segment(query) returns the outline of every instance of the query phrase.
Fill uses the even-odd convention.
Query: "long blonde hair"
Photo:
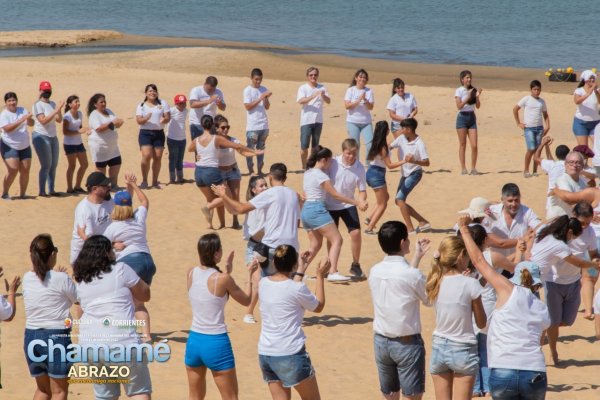
[[[431,302],[435,301],[439,293],[442,279],[444,274],[453,269],[457,269],[457,265],[459,258],[463,255],[466,250],[465,245],[462,239],[456,236],[449,236],[442,240],[437,251],[434,255],[432,262],[432,267],[426,282],[426,291],[428,298]]]

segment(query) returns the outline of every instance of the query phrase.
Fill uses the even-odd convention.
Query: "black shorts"
[[[358,212],[356,207],[352,206],[341,210],[328,210],[336,225],[339,226],[339,221],[341,217],[348,230],[348,232],[358,229],[360,229],[360,222]]]
[[[97,162],[95,162],[96,167],[99,168],[104,168],[108,166],[109,167],[120,165],[122,164],[122,161],[121,156],[117,156],[107,161]]]

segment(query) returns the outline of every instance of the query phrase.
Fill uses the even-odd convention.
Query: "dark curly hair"
[[[112,271],[112,267],[115,263],[115,259],[112,250],[112,245],[109,239],[101,235],[93,235],[85,241],[80,253],[73,265],[73,278],[78,283],[90,283],[94,278],[98,277],[103,273],[108,273]]]

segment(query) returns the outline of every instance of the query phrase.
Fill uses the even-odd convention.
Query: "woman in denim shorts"
[[[320,395],[314,369],[305,346],[305,337],[302,327],[305,309],[319,314],[325,306],[324,280],[329,268],[329,262],[318,265],[316,272],[316,291],[314,296],[302,281],[309,262],[308,257],[302,257],[298,266],[299,255],[292,245],[280,245],[275,250],[273,258],[276,274],[260,279],[259,286],[260,307],[262,318],[262,327],[258,345],[259,361],[264,381],[268,384],[272,399],[291,398],[291,387],[295,389],[303,400],[319,399]]]
[[[63,121],[63,135],[64,133],[63,147],[68,161],[68,165],[66,174],[67,186],[67,193],[87,193],[81,186],[84,175],[88,167],[88,161],[85,147],[84,147],[81,136],[84,133],[89,133],[89,129],[84,129],[82,124],[83,120],[82,112],[79,111],[80,105],[79,97],[75,95],[71,95],[67,99],[65,106]],[[80,166],[77,171],[75,185],[73,185],[73,176],[78,161]]]
[[[475,109],[480,109],[480,99],[481,89],[476,89],[471,85],[472,77],[472,72],[465,70],[460,73],[460,81],[462,86],[457,89],[455,93],[455,100],[458,111],[456,122],[456,126],[459,142],[459,159],[461,166],[461,175],[468,175],[465,158],[467,137],[471,148],[471,175],[478,175],[476,168],[478,149],[478,135]]]
[[[598,110],[600,99],[600,90],[596,81],[597,77],[595,73],[590,70],[587,70],[582,72],[580,81],[577,88],[574,92],[574,101],[577,107],[573,122],[573,132],[577,141],[578,145],[587,145],[591,147],[593,143],[588,143],[590,137],[594,137],[594,130],[600,121],[600,114]]]
[[[389,127],[387,121],[380,121],[376,123],[372,145],[367,155],[367,161],[370,163],[366,173],[366,180],[368,185],[373,189],[376,199],[376,204],[370,216],[365,221],[366,225],[365,234],[376,235],[375,229],[376,225],[386,209],[389,195],[385,178],[386,172],[386,168],[393,169],[400,167],[404,162],[400,161],[395,163],[390,160],[390,150],[387,143],[387,138],[389,131]]]
[[[56,264],[58,250],[55,246],[50,235],[46,234],[40,234],[33,239],[30,246],[30,257],[32,264],[32,270],[24,274],[23,281],[23,296],[26,318],[26,325],[24,343],[24,351],[30,374],[36,381],[36,392],[33,398],[50,398],[55,396],[59,398],[67,398],[68,392],[68,377],[70,368],[73,364],[62,359],[59,350],[54,350],[54,361],[50,362],[47,357],[44,361],[34,361],[31,356],[35,358],[43,356],[49,356],[47,346],[29,345],[35,340],[41,340],[47,345],[51,339],[56,345],[71,346],[71,331],[70,308],[77,300],[76,288],[72,280],[65,272],[52,270]]]
[[[478,280],[462,275],[467,269],[469,260],[463,240],[455,236],[444,238],[433,256],[432,267],[426,281],[426,293],[436,312],[436,327],[433,333],[432,350],[430,361],[430,371],[432,375],[437,398],[453,398],[462,399],[467,399],[471,397],[479,362],[477,343],[473,327],[473,315],[478,329],[484,329],[487,321],[481,298],[482,288]]]

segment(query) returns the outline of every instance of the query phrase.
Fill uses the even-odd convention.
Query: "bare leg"
[[[186,367],[187,374],[188,380],[189,400],[203,400],[206,395],[206,375],[207,367],[198,367],[196,368]]]
[[[135,319],[145,321],[145,324],[141,327],[142,333],[142,341],[147,342],[151,341],[150,317],[147,309],[144,302],[140,302],[134,298],[135,312]]]
[[[577,140],[577,145],[588,145],[588,138],[594,136],[575,136],[576,142]],[[593,147],[593,142],[592,144],[592,149]]]
[[[302,169],[306,171],[306,167],[308,155],[308,149],[301,149],[301,159]]]
[[[477,159],[478,153],[478,134],[477,129],[469,129],[468,132],[468,137],[471,149],[471,162],[472,170],[476,170]]]
[[[555,325],[551,325],[547,330],[547,335],[553,361],[555,365],[559,362],[557,350],[557,343],[559,335],[559,326]]]
[[[595,284],[599,278],[597,276],[595,277],[590,276],[587,269],[583,269],[581,282],[582,286],[581,292],[582,298],[582,302],[584,306],[585,311],[583,317],[591,321],[594,317],[593,309],[592,305],[593,301]],[[600,309],[595,311],[600,312]]]
[[[237,201],[241,200],[240,199],[240,186],[241,180],[231,180],[227,182],[227,184],[232,194],[232,198]],[[237,215],[233,215],[233,220],[232,227],[235,229],[240,229],[241,227],[238,220],[238,216]]]
[[[212,371],[213,377],[216,385],[220,393],[222,400],[238,400],[238,384],[237,379],[236,372],[235,368],[227,370],[223,371]]]
[[[428,223],[428,221],[420,214],[410,205],[407,202],[406,204],[410,212],[410,216],[418,221],[420,226]]]
[[[360,258],[362,239],[361,233],[360,229],[354,229],[349,233],[351,240],[351,248],[353,261],[354,263],[358,263],[360,262]]]
[[[9,190],[15,179],[20,168],[20,163],[18,158],[9,158],[4,160],[7,171],[6,175],[4,176],[3,185],[2,195],[4,196],[9,194]]]
[[[19,165],[19,170],[20,196],[25,198],[27,188],[28,186],[30,169],[31,165],[31,159],[24,159]]]
[[[334,223],[330,223],[330,224],[318,229],[319,233],[328,240],[331,246],[328,252],[328,258],[331,264],[330,273],[334,273],[338,272],[338,265],[339,257],[343,240],[336,225]]]
[[[252,286],[252,295],[250,305],[247,307],[246,314],[251,315],[253,315],[254,311],[259,299],[258,294],[258,282],[260,278],[260,268],[253,273]],[[253,279],[257,276],[255,275],[258,275],[258,279]]]
[[[387,207],[387,203],[389,199],[389,195],[388,193],[387,186],[381,187],[383,188],[374,189],[376,200],[376,205],[371,215],[369,224],[366,227],[367,230],[373,230],[381,217],[385,211]]]
[[[469,131],[465,128],[459,128],[461,129],[457,129],[458,138],[459,142],[459,160],[462,172],[466,171],[465,155],[466,151],[466,143],[467,131]]]
[[[50,387],[52,395],[51,400],[67,400],[68,394],[68,386],[69,388],[68,378],[64,378],[60,379],[56,378],[50,378]]]
[[[216,199],[216,197],[210,188],[203,186],[205,187],[200,187],[200,189],[202,193],[205,197],[207,201],[207,205],[208,206],[202,207],[206,209],[203,212],[203,213],[209,225],[209,229],[214,229],[212,223],[212,213],[211,209],[207,208],[211,206],[211,202]]]
[[[34,393],[33,400],[50,400],[52,396],[52,393],[50,385],[50,378],[46,375],[35,377],[37,387]]]
[[[78,170],[76,175],[76,179],[75,188],[81,188],[81,185],[86,171],[89,165],[88,163],[87,154],[84,152],[79,152],[81,153],[77,153],[77,158],[79,162],[80,166]]]
[[[319,251],[322,245],[323,239],[323,235],[317,230],[307,231],[309,238],[309,247],[310,255],[308,259],[308,264],[315,258]]]
[[[71,154],[67,155],[67,159],[68,163],[66,174],[67,188],[67,192],[72,192],[73,190],[73,176],[75,171],[77,159],[77,154],[75,153],[76,154]]]
[[[118,187],[118,176],[121,166],[121,164],[109,167],[108,172],[112,187]]]
[[[159,147],[154,149],[152,156],[152,177],[153,175],[152,184],[153,187],[158,187],[159,183],[159,176],[161,168],[162,162],[162,157],[164,149],[165,148]]]
[[[289,388],[285,388],[283,387],[281,382],[270,382],[268,385],[271,396],[273,400],[290,400],[291,398],[291,389]]]
[[[531,161],[532,158],[535,152],[535,150],[527,150],[525,155],[524,164],[524,168],[523,172],[525,173],[529,173],[529,168]],[[534,173],[536,169],[536,164],[534,162]]]
[[[399,208],[406,225],[408,232],[410,232],[414,231],[414,228],[412,223],[410,210],[408,205],[405,201],[397,199],[396,200],[396,204],[397,204]]]
[[[225,226],[226,225],[225,220],[225,209],[224,205],[222,205],[216,208],[218,220],[219,220],[219,227],[216,229],[223,229]]]
[[[153,146],[149,145],[144,145],[146,146],[141,146],[141,165],[142,181],[140,185],[141,188],[147,188],[148,184],[148,175],[150,168],[151,161],[153,156]]]
[[[312,376],[304,380],[294,387],[300,396],[302,400],[319,400],[321,399],[317,382],[316,376]]]
[[[472,393],[475,380],[475,375],[462,375],[454,374],[453,390],[454,394],[452,398],[455,400],[470,400],[472,397]]]
[[[432,374],[433,381],[434,385],[435,396],[436,400],[452,400],[453,384],[454,373],[452,372],[442,374]]]

